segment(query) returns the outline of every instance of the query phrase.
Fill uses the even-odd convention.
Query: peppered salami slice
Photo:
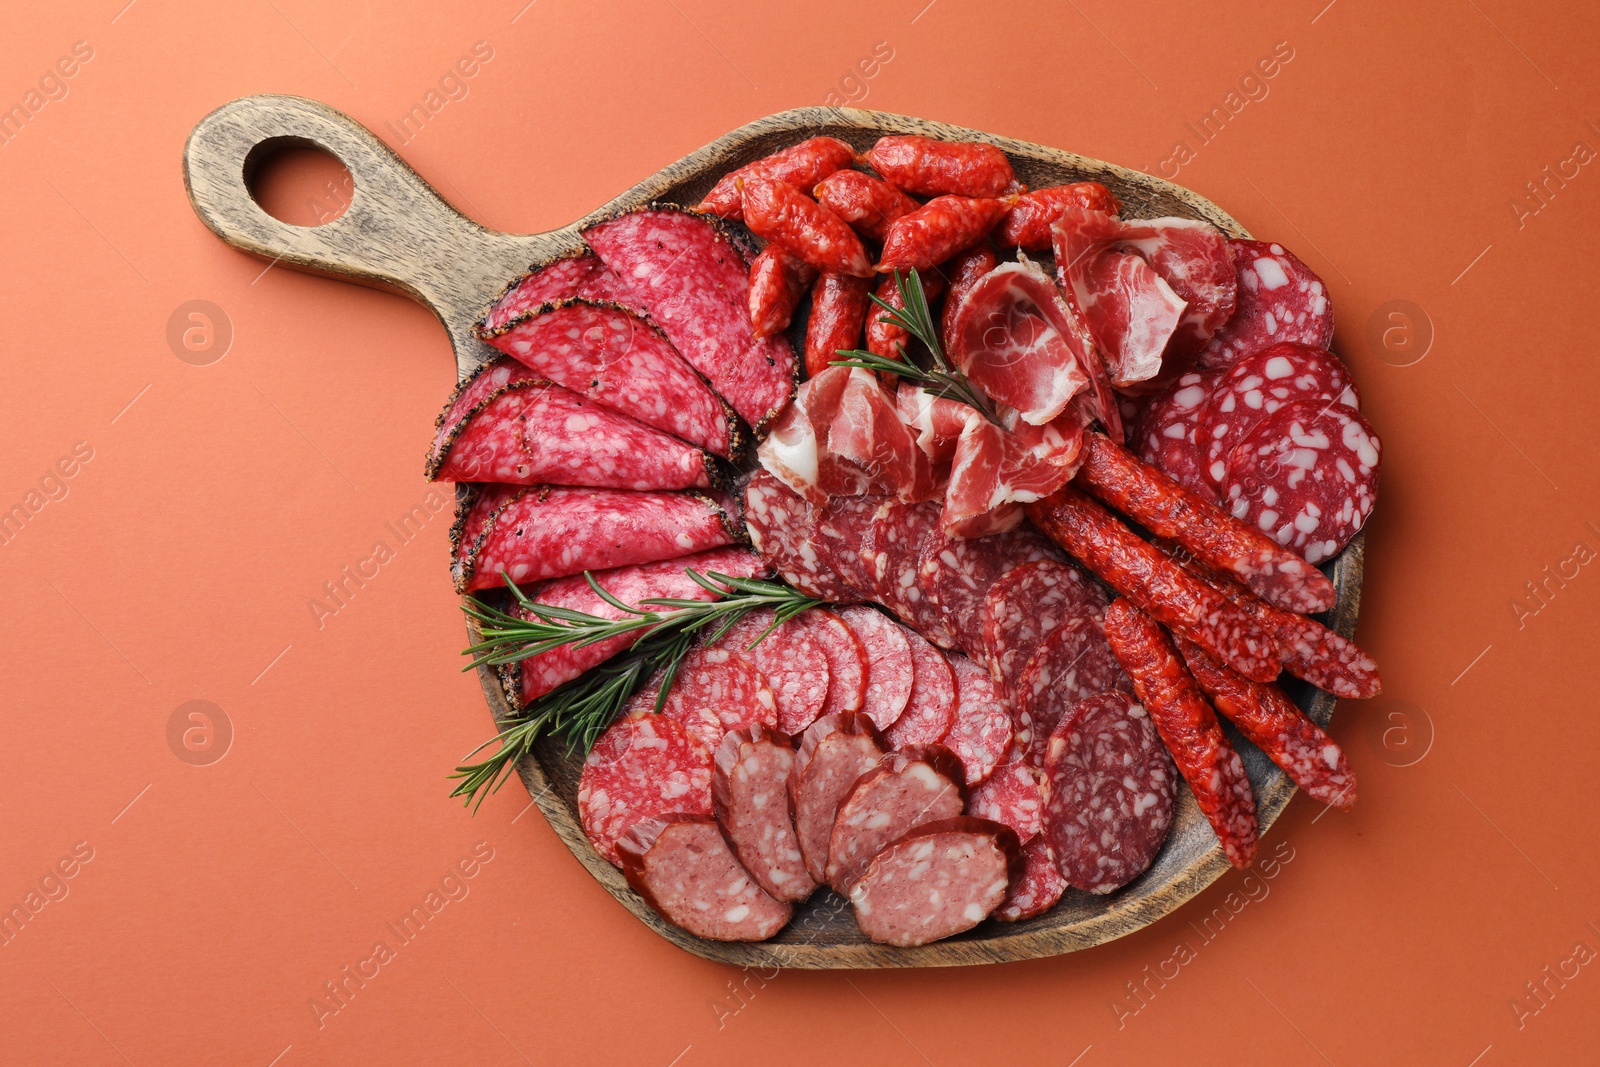
[[[796,621],[811,630],[827,661],[829,673],[827,697],[821,714],[863,711],[867,696],[869,662],[865,647],[854,631],[835,612],[814,608],[797,616]]]
[[[621,863],[630,885],[664,918],[698,936],[715,940],[760,941],[775,935],[792,917],[792,905],[769,896],[740,864],[713,818],[679,814],[642,822],[631,827],[620,844]]]
[[[805,868],[791,814],[788,783],[795,761],[795,749],[787,737],[754,725],[729,732],[715,751],[712,784],[713,809],[739,861],[764,890],[779,901],[804,900],[817,887]]]
[[[873,586],[875,600],[889,608],[929,640],[945,648],[956,648],[955,638],[920,578],[920,559],[925,546],[943,536],[939,532],[940,506],[935,503],[908,504],[890,502],[881,506],[871,523],[861,549],[861,556]]]
[[[826,876],[827,884],[845,896],[875,855],[885,846],[918,825],[961,815],[966,799],[960,762],[950,751],[937,745],[895,751],[886,755],[877,767],[861,776],[839,807],[830,838]]]
[[[914,675],[912,653],[905,628],[875,609],[862,605],[841,608],[837,614],[857,639],[865,657],[866,669],[862,710],[879,730],[887,729],[901,717],[910,698]]]
[[[743,495],[745,527],[755,548],[788,583],[806,595],[825,601],[846,601],[857,599],[853,589],[820,557],[812,531],[812,509],[805,499],[762,468],[752,475]]]
[[[644,423],[724,457],[732,455],[740,443],[730,411],[651,322],[620,304],[574,299],[538,307],[481,336],[487,343],[524,363],[541,376]]]
[[[797,836],[807,871],[815,882],[824,881],[830,837],[839,807],[858,779],[877,765],[887,746],[866,715],[846,713],[821,716],[802,733],[789,785]]]
[[[684,655],[661,707],[661,714],[676,719],[714,752],[728,732],[752,726],[777,727],[776,699],[764,677],[748,657],[726,648],[696,647]],[[658,677],[640,689],[630,701],[629,710],[656,710],[662,678]]]
[[[871,523],[886,498],[879,495],[837,496],[813,514],[812,531],[820,559],[850,587],[858,597],[872,598],[874,587],[862,556],[863,546]]]
[[[584,249],[538,265],[508,285],[478,325],[479,332],[490,332],[520,316],[544,305],[574,298],[626,302],[632,297],[628,288],[606,268],[594,254]]]
[[[1045,792],[1043,839],[1051,846],[1066,883],[1094,894],[1109,893],[1133,880],[1149,866],[1165,839],[1172,823],[1177,774],[1161,739],[1144,708],[1123,692],[1108,692],[1080,702],[1066,714],[1050,738],[1044,766]]]
[[[712,753],[677,722],[664,716],[644,714],[617,720],[603,733],[586,758],[579,780],[578,805],[580,820],[591,843],[609,862],[622,866],[617,844],[630,827],[643,821],[674,813],[710,815],[712,808],[711,793]]]
[[[879,851],[849,892],[858,927],[872,940],[901,947],[922,945],[971,929],[998,908],[1023,867],[1022,851],[1008,828],[978,818],[958,817],[918,826]]]
[[[1206,475],[1206,442],[1202,440],[1205,409],[1213,388],[1224,372],[1220,369],[1186,372],[1152,398],[1131,430],[1129,446],[1141,459],[1163,471],[1181,485],[1215,502],[1219,491]]]
[[[718,646],[738,651],[749,658],[761,672],[773,692],[777,704],[778,728],[791,735],[800,733],[818,717],[827,702],[830,675],[828,660],[814,630],[793,618],[773,627],[775,616],[771,609],[760,609],[745,616],[717,642]]]
[[[1234,448],[1267,416],[1295,400],[1340,403],[1359,410],[1359,395],[1345,365],[1329,351],[1303,344],[1282,341],[1236,361],[1216,383],[1204,411],[1199,436],[1205,448],[1207,478],[1219,488],[1226,477],[1226,460]]]
[[[725,545],[733,540],[722,508],[712,498],[695,493],[637,492],[620,490],[532,486],[507,499],[487,520],[475,545],[451,567],[459,592],[502,586],[508,573],[512,583],[522,583],[627,565],[658,561]]]
[[[1299,401],[1286,405],[1260,422],[1232,451],[1227,460],[1226,505],[1235,518],[1272,536],[1278,543],[1301,554],[1309,562],[1316,565],[1336,555],[1363,526],[1375,506],[1382,443],[1369,423],[1354,408],[1318,401]]]
[[[487,484],[468,484],[458,489],[455,520],[450,531],[451,545],[452,574],[462,573],[478,550],[480,542],[495,517],[508,502],[524,490],[521,486],[491,483]]]
[[[1014,701],[1024,670],[1043,640],[1059,627],[1077,618],[1102,614],[1108,602],[1102,590],[1083,571],[1068,563],[1047,558],[1018,566],[991,585],[984,602],[984,647],[992,680],[1003,697]]]
[[[1018,566],[1044,559],[1059,558],[1059,552],[1043,537],[1031,529],[1021,528],[1010,532],[963,540],[939,534],[925,544],[918,567],[920,583],[956,639],[956,646],[976,658],[984,658],[984,604],[992,585]]]
[[[1200,353],[1200,365],[1220,368],[1271,344],[1282,341],[1298,342],[1325,349],[1331,341],[1334,328],[1333,308],[1327,291],[1319,277],[1295,256],[1276,243],[1234,239],[1228,241],[1238,280],[1236,303],[1233,314]]]
[[[970,814],[995,821],[1011,828],[1025,845],[1041,831],[1043,798],[1036,771],[1020,758],[1020,753],[1015,753],[1012,758],[995,769],[992,775],[971,790],[968,808]]]
[[[1099,617],[1085,617],[1068,622],[1046,637],[1024,668],[1012,703],[1018,744],[1033,767],[1042,765],[1049,737],[1067,710],[1086,698],[1117,689],[1131,694],[1133,685],[1115,657],[1105,637]]]
[[[627,285],[687,361],[708,379],[714,389],[758,432],[783,408],[794,391],[796,360],[786,338],[779,334],[756,340],[749,316],[749,262],[728,236],[719,219],[675,206],[654,206],[625,213],[586,229],[584,236],[604,264]]]
[[[903,713],[885,732],[886,738],[895,749],[941,743],[949,733],[955,720],[957,701],[957,678],[945,654],[907,627],[903,632],[908,644],[913,668],[912,687]]]
[[[989,777],[1011,746],[1013,734],[1012,718],[1007,708],[1001,701],[987,672],[967,657],[951,656],[950,662],[957,680],[957,706],[954,720],[944,742],[962,761],[968,786],[975,785]]]
[[[1024,864],[1021,876],[1014,880],[1006,897],[994,914],[998,921],[1015,922],[1035,917],[1047,911],[1059,901],[1067,886],[1051,846],[1042,836],[1025,844],[1023,850]]]

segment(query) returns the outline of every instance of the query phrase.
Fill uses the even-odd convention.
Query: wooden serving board
[[[812,135],[829,134],[864,150],[881,135],[915,133],[943,139],[985,141],[1007,152],[1020,179],[1035,187],[1093,179],[1113,189],[1130,217],[1179,216],[1205,220],[1234,237],[1250,235],[1211,201],[1166,180],[1075,154],[955,126],[865,110],[812,107],[786,111],[745,125],[640,182],[584,219],[549,233],[518,236],[488,229],[459,213],[367,129],[327,105],[295,96],[263,95],[235,100],[204,118],[191,133],[183,153],[186,186],[197,214],[212,231],[236,248],[293,268],[404,293],[436,312],[453,344],[460,378],[501,354],[478,342],[471,329],[491,300],[529,265],[580,246],[580,231],[603,216],[658,200],[693,205],[726,171]],[[582,757],[549,739],[518,767],[521,778],[549,822],[588,871],[628,910],[663,937],[696,955],[733,964],[821,969],[966,965],[1047,957],[1101,944],[1154,922],[1196,895],[1229,868],[1220,847],[1187,788],[1181,789],[1171,835],[1149,871],[1116,894],[1096,897],[1071,889],[1058,906],[1036,919],[1014,924],[986,922],[967,934],[923,947],[902,949],[873,944],[858,932],[846,902],[824,889],[798,908],[792,924],[765,943],[725,943],[700,939],[660,919],[588,843],[577,817],[576,796]],[[354,180],[348,210],[336,220],[314,228],[287,224],[268,215],[252,198],[245,183],[253,166],[281,146],[317,146],[343,161]],[[1295,789],[1282,772],[1229,728],[1254,786],[1263,836],[1283,810]],[[1364,538],[1359,535],[1330,565],[1339,600],[1325,622],[1346,638],[1353,636],[1360,600]],[[1327,725],[1336,702],[1332,696],[1290,679],[1289,693],[1317,723]],[[481,670],[479,679],[495,721],[503,724],[512,713],[491,670]],[[796,316],[797,352],[805,307]]]

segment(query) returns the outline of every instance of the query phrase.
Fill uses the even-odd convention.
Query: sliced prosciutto
[[[494,331],[527,312],[533,311],[544,305],[575,298],[628,304],[632,299],[631,291],[586,248],[537,265],[511,283],[490,308],[478,326],[480,334]]]
[[[720,456],[730,457],[738,443],[728,408],[684,360],[660,330],[627,308],[614,304],[575,299],[542,306],[480,336],[489,344],[530,367],[537,374],[659,430],[672,434]]]
[[[749,316],[749,263],[715,218],[678,207],[660,206],[631,211],[589,228],[583,235],[604,264],[624,283],[691,366],[700,371],[747,423],[758,431],[785,406],[793,392],[796,370],[794,352],[781,334],[756,340]]]
[[[947,535],[955,537],[979,537],[1014,529],[1022,520],[1020,506],[1049,496],[1072,479],[1081,464],[1084,429],[1075,411],[1067,411],[1047,425],[1034,427],[1018,421],[1008,430],[979,417],[968,422],[956,445],[945,495],[945,508],[941,524]]]

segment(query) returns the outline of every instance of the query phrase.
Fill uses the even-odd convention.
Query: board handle
[[[528,265],[530,238],[492,231],[459,213],[374,134],[342,112],[316,101],[288,95],[258,95],[234,100],[206,116],[190,134],[183,155],[186,188],[198,216],[220,239],[241,250],[296,269],[341,278],[412,296],[433,308],[450,333],[460,356],[471,343],[466,328],[503,284]],[[247,186],[254,167],[278,148],[312,146],[333,155],[349,170],[353,185],[347,210],[336,219],[318,226],[297,226],[272,217],[253,198]]]

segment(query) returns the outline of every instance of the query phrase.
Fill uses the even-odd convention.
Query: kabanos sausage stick
[[[917,209],[918,202],[887,183],[860,171],[842,169],[834,172],[817,184],[813,192],[818,202],[845,220],[863,237],[879,242],[883,240],[888,227],[894,220]]]
[[[834,360],[841,359],[837,352],[859,349],[868,308],[870,280],[824,271],[813,288],[811,313],[807,328],[804,361],[807,377],[813,377],[827,369]]]
[[[1260,597],[1285,610],[1304,613],[1326,610],[1337,600],[1334,586],[1320,571],[1295,552],[1188,489],[1098,432],[1086,437],[1085,461],[1077,476],[1078,482],[1101,501],[1133,518],[1157,536],[1176,541],[1201,560],[1238,578]]]
[[[1120,215],[1121,205],[1108,188],[1099,182],[1081,182],[1033,190],[1020,196],[997,230],[997,237],[1003,244],[1033,251],[1049,250],[1052,245],[1052,224],[1069,208],[1080,207],[1115,216]]]
[[[949,282],[949,287],[941,312],[940,330],[943,347],[948,354],[952,349],[955,318],[963,299],[979,279],[998,266],[998,257],[985,240],[980,242],[958,254],[941,269]]]
[[[863,277],[871,276],[873,269],[861,240],[843,220],[787,183],[760,177],[740,179],[745,223],[753,233],[781,247],[817,270]]]
[[[895,220],[888,229],[877,269],[881,272],[932,268],[985,237],[1007,211],[1013,199],[977,199],[953,195],[936,197],[920,208]]]
[[[1215,714],[1178,657],[1172,643],[1158,623],[1122,598],[1105,611],[1106,636],[1116,657],[1132,679],[1135,691],[1220,841],[1230,863],[1242,870],[1254,861],[1258,836],[1254,797],[1242,760],[1225,737]]]
[[[752,264],[750,275],[749,308],[754,335],[758,339],[780,332],[788,326],[800,298],[816,276],[816,271],[775,244],[769,244]]]
[[[868,313],[866,332],[867,349],[876,355],[904,361],[904,346],[910,342],[910,332],[890,322],[886,310],[874,303]],[[877,287],[875,295],[897,311],[904,311],[899,285],[894,274],[883,276]],[[925,274],[919,274],[927,302],[932,305],[945,290],[945,280],[936,270]],[[907,285],[912,284],[903,274]]]
[[[880,138],[864,157],[891,185],[908,193],[927,196],[954,194],[969,197],[996,197],[1016,189],[1015,177],[1008,159],[1000,149],[988,144],[940,141],[918,135],[892,135]]]
[[[1343,751],[1317,724],[1308,719],[1278,686],[1249,681],[1221,664],[1197,646],[1180,638],[1176,644],[1192,675],[1211,698],[1215,708],[1235,724],[1241,732],[1279,766],[1305,792],[1322,803],[1348,810],[1356,801],[1356,781]]]
[[[738,187],[738,181],[751,177],[763,177],[787,183],[803,190],[809,189],[828,175],[850,164],[855,158],[854,148],[844,142],[830,137],[815,137],[748,164],[725,175],[695,209],[737,220],[742,217],[742,201]]]
[[[1273,681],[1281,671],[1281,662],[1271,640],[1258,621],[1139,537],[1093,500],[1069,485],[1040,501],[1027,505],[1027,515],[1038,527],[1112,587],[1163,624],[1190,639],[1245,676],[1257,681]]]

